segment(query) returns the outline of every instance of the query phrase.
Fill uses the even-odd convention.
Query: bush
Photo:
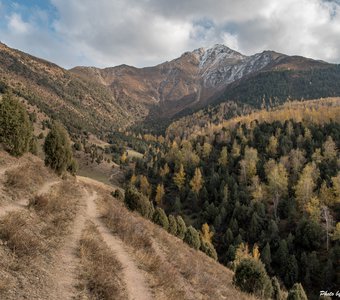
[[[56,171],[56,173],[60,175],[70,167],[73,171],[73,164],[72,151],[70,141],[67,132],[63,126],[58,123],[54,122],[52,125],[52,127],[45,140],[44,146],[45,158],[45,165],[49,166],[52,169]]]
[[[129,209],[134,211],[138,211],[141,215],[150,219],[152,218],[154,212],[154,208],[152,204],[146,196],[139,192],[137,190],[134,186],[128,186],[125,192],[125,196],[124,200],[125,204]]]
[[[243,291],[253,294],[262,298],[270,298],[272,294],[272,287],[270,279],[267,274],[264,265],[258,260],[251,258],[248,258],[241,260],[236,269],[233,279],[234,284],[238,287]]]
[[[28,113],[23,105],[11,95],[7,94],[8,95],[3,96],[3,100],[0,103],[0,142],[4,145],[6,150],[12,155],[16,156],[20,156],[28,151],[32,137],[33,129],[32,125],[29,119]]]
[[[201,245],[200,250],[215,260],[217,260],[218,256],[216,251],[213,245],[212,244],[201,240]]]
[[[197,250],[200,248],[201,244],[199,234],[197,230],[191,226],[190,225],[187,229],[187,230],[184,237],[184,242],[185,242],[191,247]]]
[[[29,151],[34,155],[37,155],[38,153],[38,146],[37,139],[36,137],[32,137],[30,141],[29,147]]]
[[[176,236],[177,234],[177,223],[176,219],[173,215],[169,215],[168,219],[169,221],[169,230],[168,228],[169,233]]]
[[[117,199],[122,201],[124,198],[124,196],[122,192],[118,189],[115,190],[115,191],[111,193],[112,196]]]
[[[308,299],[302,285],[299,283],[295,283],[289,292],[287,299],[288,300],[308,300]]]
[[[182,217],[181,216],[177,216],[177,237],[178,237],[183,240],[185,236],[187,229],[186,225]]]
[[[168,218],[163,209],[159,207],[157,207],[153,215],[152,220],[155,224],[157,224],[162,227],[166,230],[168,230],[169,226],[169,223]]]

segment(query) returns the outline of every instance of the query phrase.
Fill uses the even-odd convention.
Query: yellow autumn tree
[[[223,147],[221,151],[220,156],[218,160],[218,162],[222,167],[226,167],[228,162],[228,154],[227,147]]]
[[[158,205],[162,205],[162,201],[165,193],[164,186],[163,184],[158,184],[156,189],[156,193],[155,200]]]
[[[268,145],[266,150],[267,150],[268,153],[273,156],[277,154],[278,141],[276,137],[272,135],[269,139]]]
[[[318,222],[320,221],[321,211],[321,207],[319,199],[315,196],[314,196],[306,203],[305,208],[305,210],[308,214],[310,218],[311,219],[316,222]]]
[[[303,210],[305,206],[311,199],[314,195],[314,190],[316,186],[316,181],[319,175],[319,171],[314,163],[308,163],[303,170],[295,187],[295,193],[297,201],[298,204],[301,210]]]
[[[252,255],[255,260],[260,260],[260,253],[259,248],[257,244],[255,244],[252,251]]]
[[[132,185],[136,185],[135,184],[137,180],[137,178],[135,174],[132,174],[131,179],[130,177],[130,182]]]
[[[201,172],[199,168],[196,168],[195,171],[194,177],[191,179],[190,184],[191,187],[193,192],[197,194],[198,194],[201,189],[203,185],[203,180]]]
[[[234,266],[236,267],[243,259],[250,258],[251,256],[249,252],[249,248],[247,243],[241,243],[237,248],[235,253]]]
[[[162,169],[161,167],[160,169],[160,175],[163,179],[168,173],[169,175],[170,170],[168,165],[166,162],[165,164]]]
[[[151,192],[151,188],[149,183],[146,177],[147,176],[141,175],[140,178],[140,189],[143,194],[147,196],[150,196]]]
[[[208,224],[206,223],[205,222],[202,226],[201,233],[202,240],[207,243],[212,243],[213,232],[211,232]]]
[[[185,182],[186,176],[184,169],[184,168],[183,164],[181,164],[178,172],[176,173],[175,174],[173,179],[175,184],[180,191],[183,187]]]

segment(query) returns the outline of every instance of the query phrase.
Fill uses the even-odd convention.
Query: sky
[[[340,64],[340,0],[186,0],[15,0],[0,0],[0,41],[9,46],[48,60],[66,68],[70,68],[79,65],[105,67],[126,64],[141,67],[154,65],[178,57],[184,52],[203,47],[209,47],[215,44],[223,44],[244,54],[249,55],[267,50],[272,50],[290,55],[300,55]]]

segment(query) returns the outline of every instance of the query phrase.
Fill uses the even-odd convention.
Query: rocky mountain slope
[[[259,106],[262,98],[273,99],[283,102],[290,96],[297,98],[313,98],[340,95],[340,70],[338,66],[297,56],[290,56],[270,51],[266,51],[250,56],[246,56],[223,45],[216,45],[210,48],[202,48],[187,52],[177,59],[152,67],[140,68],[124,65],[102,69],[91,67],[77,67],[70,70],[66,70],[48,62],[0,44],[0,92],[9,87],[18,95],[36,105],[48,115],[59,119],[72,131],[106,132],[141,122],[159,124],[189,113],[207,105],[228,100]]]
[[[233,82],[239,85],[241,81],[263,72],[286,70],[300,71],[330,67],[331,65],[324,62],[316,61],[301,57],[291,57],[271,51],[266,51],[250,56],[243,55],[223,45],[216,45],[210,48],[202,48],[187,52],[177,59],[152,67],[140,69],[124,65],[111,68],[99,69],[95,68],[77,67],[70,71],[82,77],[108,86],[117,97],[117,99],[134,99],[139,103],[157,106],[152,111],[152,115],[165,118],[171,117],[184,110],[190,108],[194,109],[214,102]]]

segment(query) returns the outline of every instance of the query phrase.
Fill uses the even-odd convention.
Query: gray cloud
[[[66,67],[83,64],[101,66],[109,66],[125,63],[138,66],[152,65],[175,58],[185,51],[218,43],[222,43],[243,53],[250,54],[268,49],[289,54],[295,54],[340,63],[340,57],[340,5],[339,1],[311,0],[261,0],[257,1],[247,0],[175,0],[171,1],[165,0],[51,0],[57,11],[57,17],[52,24],[53,31],[38,25],[37,18],[43,18],[44,14],[26,21],[20,20],[20,14],[13,20],[13,14],[7,17],[8,25],[6,29],[0,30],[1,38],[14,46],[51,60]]]

